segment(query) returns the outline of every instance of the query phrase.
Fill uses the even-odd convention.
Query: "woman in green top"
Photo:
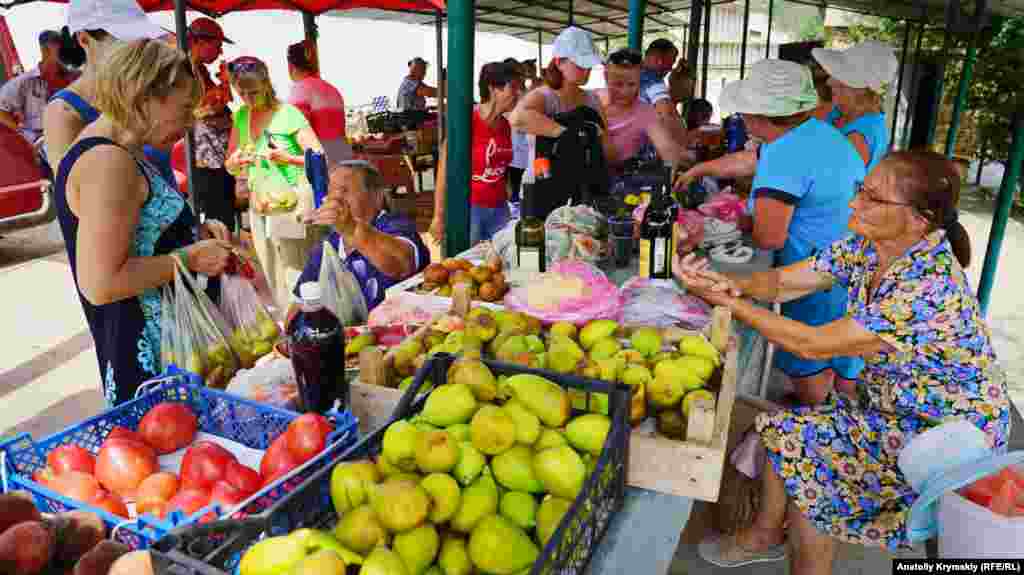
[[[314,232],[305,228],[304,216],[313,209],[313,195],[304,172],[304,149],[322,150],[321,145],[303,113],[298,109],[277,99],[265,64],[256,58],[242,57],[230,62],[228,69],[233,87],[244,103],[234,114],[226,167],[235,176],[245,173],[252,191],[250,202],[251,229],[256,250],[279,309],[287,307],[291,285],[301,272],[308,252],[316,239]],[[264,198],[260,191],[271,191]]]

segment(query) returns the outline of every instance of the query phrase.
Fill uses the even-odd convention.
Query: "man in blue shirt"
[[[678,50],[672,42],[660,37],[649,44],[644,56],[643,66],[640,77],[640,89],[638,98],[641,102],[654,106],[661,120],[669,130],[673,137],[682,147],[686,148],[687,136],[677,109],[677,102],[672,98],[666,78],[672,71],[678,57]]]

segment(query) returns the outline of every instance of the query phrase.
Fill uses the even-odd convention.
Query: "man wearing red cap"
[[[232,123],[232,116],[227,104],[233,99],[223,62],[218,73],[219,84],[214,81],[208,69],[222,54],[223,43],[232,43],[224,34],[218,22],[204,16],[193,21],[188,29],[190,54],[195,71],[204,83],[204,96],[195,111],[196,121],[193,130],[195,141],[195,167],[189,186],[197,204],[199,212],[210,218],[219,220],[233,228],[236,221],[235,198],[235,180],[224,167]]]

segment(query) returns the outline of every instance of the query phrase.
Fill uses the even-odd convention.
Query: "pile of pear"
[[[175,365],[202,378],[207,386],[218,389],[224,389],[237,371],[237,356],[232,349],[222,342],[217,342],[210,346],[205,352],[195,349],[189,353],[187,361],[183,364],[178,362],[178,358],[174,350],[162,350],[161,354],[165,365]]]
[[[436,388],[427,398],[420,414],[392,423],[383,434],[381,453],[374,459],[339,463],[330,474],[330,496],[339,520],[331,531],[299,530],[287,535],[263,540],[243,554],[239,575],[342,575],[346,566],[359,565],[359,575],[515,575],[528,573],[575,500],[603,450],[611,425],[608,416],[588,412],[573,418],[570,398],[566,390],[548,379],[528,373],[498,379],[480,359],[461,358],[450,367],[445,384]],[[316,570],[329,563],[335,570]]]
[[[256,361],[270,353],[282,333],[278,325],[261,306],[256,315],[254,323],[247,326],[241,326],[232,331],[228,339],[231,348],[237,356],[241,368],[248,369],[254,366]]]

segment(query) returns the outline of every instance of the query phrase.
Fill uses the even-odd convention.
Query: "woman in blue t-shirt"
[[[890,139],[886,118],[882,111],[882,90],[894,77],[897,71],[897,61],[892,47],[876,41],[866,41],[843,51],[814,48],[812,55],[830,77],[827,83],[831,89],[834,106],[827,120],[849,139],[863,160],[869,173],[888,151]]]

